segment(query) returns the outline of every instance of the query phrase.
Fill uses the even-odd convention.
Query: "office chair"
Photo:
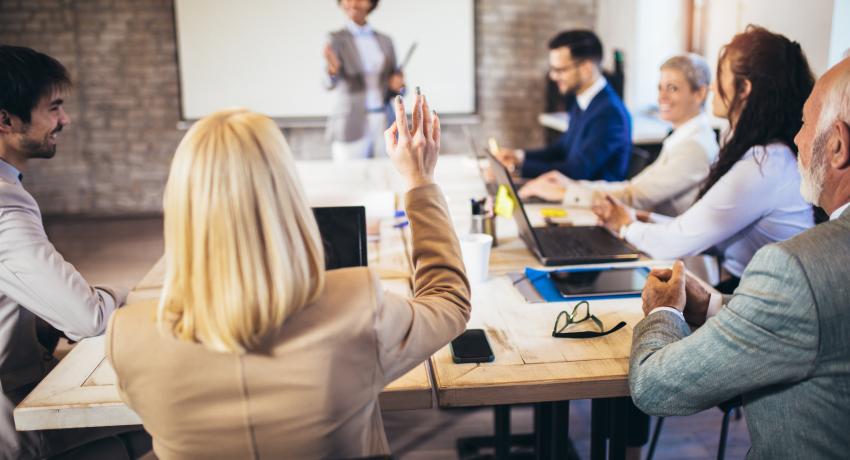
[[[740,421],[741,415],[742,398],[739,396],[722,403],[716,406],[723,414],[717,457],[718,460],[724,460],[728,437],[729,419],[733,412],[735,413],[735,419]],[[658,417],[654,431],[651,440],[649,449],[647,455],[646,460],[652,460],[656,449],[661,429],[663,426],[664,417]]]
[[[635,147],[633,146],[630,157],[626,177],[627,179],[631,179],[639,173],[650,164],[652,163],[652,157],[649,152],[639,147]]]

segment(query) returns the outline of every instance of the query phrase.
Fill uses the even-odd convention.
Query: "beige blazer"
[[[383,291],[375,273],[364,267],[329,271],[322,297],[288,319],[270,339],[267,349],[242,355],[212,351],[199,344],[181,341],[157,331],[154,321],[156,306],[153,301],[124,307],[113,315],[107,334],[107,355],[116,370],[121,398],[138,413],[152,437],[155,453],[162,459],[269,459],[290,458],[307,459],[348,458],[389,453],[377,397],[385,386],[419,364],[463,331],[470,312],[469,291],[458,244],[441,191],[435,184],[410,190],[405,199],[411,227],[414,265],[413,299]]]
[[[330,80],[327,86],[334,96],[330,114],[327,121],[326,136],[330,141],[349,142],[363,138],[367,133],[367,125],[366,88],[360,56],[353,36],[346,28],[330,34],[330,43],[331,47],[340,60],[341,68],[337,79]],[[393,43],[391,37],[375,31],[375,36],[379,46],[385,57],[384,66],[381,72],[381,91],[386,92],[389,78],[396,70],[396,59]]]
[[[23,187],[18,177],[3,166],[0,170],[0,459],[17,459],[40,458],[50,451],[51,437],[40,431],[19,432],[14,428],[13,409],[56,363],[55,359],[38,341],[36,335],[36,318],[40,317],[73,339],[102,334],[112,311],[123,302],[126,294],[102,288],[92,288],[75,268],[64,260],[49,241],[43,227],[39,208],[35,200]]]

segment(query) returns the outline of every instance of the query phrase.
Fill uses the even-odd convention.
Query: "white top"
[[[366,90],[366,104],[367,110],[373,110],[383,108],[383,95],[381,91],[380,76],[386,58],[383,53],[376,38],[373,30],[369,24],[364,24],[362,27],[349,20],[346,24],[347,28],[353,36],[358,52],[362,66]]]
[[[802,199],[799,191],[800,179],[795,156],[787,146],[777,143],[751,148],[706,194],[689,209],[678,217],[657,223],[632,222],[625,230],[624,235],[626,240],[655,259],[669,259],[698,254],[716,245],[723,255],[723,267],[734,276],[740,277],[745,267],[757,250],[767,244],[788,239],[814,225],[812,207]]]
[[[604,89],[607,84],[607,80],[603,76],[599,76],[595,82],[586,90],[580,94],[576,94],[576,100],[578,105],[582,110],[586,110],[589,105],[595,96]]]
[[[706,114],[702,113],[679,126],[671,135],[664,140],[661,152],[655,161],[630,180],[618,182],[594,181],[580,181],[570,184],[567,188],[563,202],[566,206],[591,206],[593,191],[605,191],[631,207],[674,216],[681,214],[694,203],[701,183],[707,176],[711,165],[716,159],[719,149],[714,131]]]

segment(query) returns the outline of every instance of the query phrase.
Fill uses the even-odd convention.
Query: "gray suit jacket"
[[[762,459],[847,458],[850,447],[850,285],[850,212],[845,212],[840,218],[813,228],[787,241],[762,248],[750,262],[733,297],[721,311],[692,334],[685,322],[675,314],[664,311],[651,314],[638,324],[634,332],[630,369],[630,385],[634,402],[645,412],[656,415],[687,415],[710,407],[742,394],[752,443],[748,458]]]
[[[0,459],[38,458],[44,454],[49,439],[40,432],[17,432],[14,426],[12,410],[55,364],[53,356],[38,343],[35,331],[36,315],[74,339],[102,334],[112,311],[124,301],[124,296],[108,290],[91,288],[73,266],[67,263],[48,240],[44,230],[38,205],[15,176],[0,167]]]
[[[337,78],[329,82],[328,89],[332,90],[334,96],[331,111],[327,121],[326,135],[330,141],[349,142],[363,138],[367,133],[367,115],[365,82],[363,76],[363,70],[358,50],[352,35],[347,28],[331,33],[331,47],[340,61],[341,66]],[[376,39],[385,56],[384,66],[380,78],[382,94],[386,92],[389,78],[396,70],[396,60],[393,43],[389,36],[375,32]]]

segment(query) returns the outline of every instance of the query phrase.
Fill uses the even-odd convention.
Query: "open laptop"
[[[312,208],[318,225],[323,244],[325,256],[325,270],[348,267],[367,266],[368,260],[367,252],[366,215],[364,206],[342,206],[338,207],[316,207]]]
[[[515,200],[513,215],[517,225],[520,237],[541,262],[547,266],[629,261],[638,259],[641,255],[636,249],[612,235],[605,228],[597,226],[549,227],[532,227],[523,205],[519,200]],[[489,155],[490,164],[499,185],[504,185],[508,188],[513,197],[517,197],[517,189],[507,169],[493,156]]]
[[[477,143],[468,128],[464,125],[463,129],[472,152],[482,181],[485,185],[488,195],[495,196],[498,189],[498,183],[488,181],[485,175],[484,171],[489,162],[490,151],[483,149],[479,149]],[[545,203],[556,203],[537,197],[531,197],[521,200],[527,204]],[[515,185],[522,186],[521,182]]]

